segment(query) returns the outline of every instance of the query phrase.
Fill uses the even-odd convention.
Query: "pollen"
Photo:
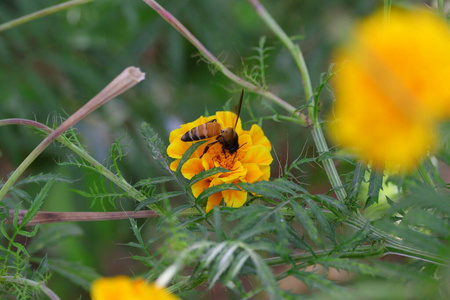
[[[242,151],[238,151],[234,153],[230,153],[229,151],[223,149],[223,146],[219,143],[217,143],[213,145],[208,149],[208,152],[211,158],[215,165],[232,171],[235,169],[235,165],[236,163],[243,155]]]

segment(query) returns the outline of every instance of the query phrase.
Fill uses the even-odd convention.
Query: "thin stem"
[[[12,28],[31,21],[51,14],[73,7],[94,1],[95,0],[73,0],[67,2],[55,5],[35,12],[13,20],[0,25],[0,32],[5,31]]]
[[[391,11],[392,1],[390,0],[384,0],[384,19],[387,23],[390,19],[390,15]]]
[[[93,98],[67,119],[46,137],[25,159],[8,179],[1,189],[0,192],[0,201],[3,199],[9,190],[28,167],[51,143],[67,130],[108,101],[121,94],[132,87],[145,78],[145,74],[141,72],[138,68],[128,67],[121,73]]]
[[[58,300],[60,299],[53,291],[43,284],[32,280],[20,277],[10,276],[0,276],[0,281],[4,281],[21,284],[22,285],[26,285],[38,288],[39,289],[52,300]]]
[[[146,196],[132,186],[121,176],[115,174],[96,160],[91,156],[83,149],[71,142],[63,136],[59,136],[55,139],[60,143],[70,149],[80,157],[91,165],[95,170],[115,184],[125,192],[130,198],[140,202],[146,199]],[[0,126],[15,124],[19,124],[38,128],[47,133],[50,134],[54,131],[45,125],[35,121],[23,119],[7,119],[3,120],[0,120]],[[157,213],[161,214],[160,210],[154,205],[150,207]]]
[[[169,12],[166,10],[154,0],[142,0],[146,3],[190,42],[199,51],[206,61],[210,63],[218,70],[232,81],[251,91],[264,97],[272,101],[290,113],[296,115],[301,121],[303,126],[307,126],[309,124],[308,117],[301,113],[293,106],[284,100],[272,93],[241,78],[232,72],[223,64],[181,23]]]
[[[312,136],[319,154],[327,153],[329,149],[320,124],[319,117],[316,112],[315,108],[316,104],[313,100],[314,95],[308,70],[302,53],[300,47],[292,42],[292,41],[267,11],[258,0],[249,0],[249,1],[264,22],[280,40],[283,44],[290,52],[299,70],[303,80],[305,99],[309,103],[308,108],[308,112],[312,127]],[[346,197],[346,193],[343,186],[332,159],[326,158],[323,162],[324,169],[337,196],[340,201],[344,201]]]
[[[384,256],[388,254],[384,246],[361,245],[355,249],[350,252],[346,253],[342,253],[337,256],[343,258],[350,258],[361,259],[370,257],[379,258]],[[292,260],[296,262],[319,258],[320,257],[327,257],[332,249],[331,247],[330,249],[318,250],[314,251],[314,253],[307,252],[301,253],[296,253],[291,255]],[[287,264],[285,258],[276,257],[264,259],[267,264],[271,266],[283,265]]]

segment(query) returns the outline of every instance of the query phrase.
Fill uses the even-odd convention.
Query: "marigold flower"
[[[449,29],[443,20],[425,11],[407,11],[393,10],[389,20],[385,20],[383,12],[379,12],[360,23],[354,30],[351,42],[336,51],[334,61],[341,63],[342,68],[335,78],[334,83],[336,98],[334,112],[336,120],[330,127],[333,137],[343,146],[348,148],[367,162],[379,168],[392,167],[408,170],[413,167],[437,145],[436,127],[438,122],[450,116],[450,91],[449,87],[450,69],[450,38]]]
[[[159,287],[152,283],[148,283],[142,279],[134,279],[124,276],[116,276],[118,277],[107,278],[103,277],[94,281],[91,288],[91,296],[93,300],[149,300],[147,299],[156,300],[177,300],[179,298],[170,293],[163,288]]]
[[[190,179],[195,175],[203,171],[216,167],[221,167],[229,170],[229,172],[219,173],[202,180],[192,185],[192,192],[195,197],[201,194],[207,188],[224,183],[236,183],[247,182],[251,183],[263,180],[268,180],[270,176],[270,165],[273,159],[271,155],[271,145],[261,128],[257,125],[253,125],[249,131],[243,130],[239,119],[235,129],[239,137],[239,148],[235,154],[231,154],[223,150],[223,146],[219,143],[214,143],[202,157],[202,155],[207,143],[214,141],[216,137],[211,137],[209,141],[199,147],[181,168],[181,172],[185,178]],[[234,126],[237,116],[233,112],[222,111],[213,116],[207,117],[202,116],[193,122],[182,125],[171,132],[169,139],[170,144],[167,149],[168,155],[175,159],[170,166],[172,170],[176,170],[182,156],[189,148],[193,144],[190,142],[184,142],[180,139],[186,132],[195,127],[215,119],[224,128]],[[247,192],[238,190],[227,190],[209,196],[207,202],[206,211],[209,212],[214,206],[218,206],[223,199],[226,205],[230,207],[240,207],[247,201]]]

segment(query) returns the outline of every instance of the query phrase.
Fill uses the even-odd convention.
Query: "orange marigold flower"
[[[334,60],[342,64],[342,68],[333,81],[337,98],[334,110],[336,120],[332,124],[330,129],[334,138],[343,146],[348,148],[367,162],[379,168],[388,167],[398,167],[402,170],[409,170],[413,167],[437,145],[436,127],[438,122],[450,116],[450,91],[449,87],[450,69],[450,38],[449,29],[445,22],[428,12],[422,11],[407,11],[393,10],[389,20],[385,20],[383,12],[379,12],[360,23],[355,29],[349,43],[336,51]]]
[[[148,283],[142,279],[134,279],[124,276],[119,276],[110,278],[103,277],[94,281],[91,287],[91,296],[93,300],[145,300],[149,299],[154,300],[177,300],[179,298],[170,293],[163,288],[159,287],[152,283]]]
[[[231,154],[227,151],[223,151],[223,146],[219,143],[214,143],[202,157],[202,155],[207,144],[215,140],[216,137],[212,137],[205,143],[199,147],[181,168],[181,172],[185,178],[190,179],[195,175],[203,171],[216,167],[221,167],[229,170],[229,172],[215,174],[192,185],[192,192],[195,197],[201,194],[207,188],[224,183],[236,183],[247,182],[251,183],[263,180],[268,180],[270,176],[270,165],[273,159],[271,155],[271,145],[261,128],[257,125],[253,125],[249,131],[243,130],[239,119],[235,129],[239,137],[239,148],[236,153]],[[213,116],[207,117],[202,116],[193,122],[182,125],[171,132],[169,139],[170,144],[167,149],[168,155],[175,159],[170,166],[172,170],[176,170],[182,156],[189,148],[193,144],[190,142],[184,142],[180,139],[186,132],[195,127],[216,119],[221,128],[233,127],[238,116],[232,112],[222,111]],[[209,196],[207,202],[206,211],[209,212],[214,206],[218,206],[223,199],[226,205],[230,207],[240,207],[247,201],[247,192],[235,190],[227,190]]]

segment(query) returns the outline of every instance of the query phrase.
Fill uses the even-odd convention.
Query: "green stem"
[[[377,258],[383,257],[387,254],[384,246],[361,245],[355,249],[350,252],[337,255],[341,258],[347,258],[362,259],[370,257]],[[296,253],[291,255],[292,260],[296,262],[306,261],[320,257],[327,257],[332,249],[331,247],[330,249],[318,250],[314,251],[314,253],[307,252],[303,253]],[[268,258],[264,260],[269,266],[286,265],[286,259],[279,257],[274,257],[272,258]]]
[[[35,12],[13,20],[0,25],[0,32],[5,31],[12,28],[39,18],[55,13],[69,8],[83,4],[94,1],[95,0],[74,0],[55,5]]]
[[[261,18],[265,23],[280,40],[283,44],[290,52],[299,70],[303,80],[305,99],[309,104],[308,107],[308,112],[312,127],[312,136],[319,154],[327,153],[329,149],[320,124],[319,118],[316,112],[316,104],[313,100],[314,95],[308,70],[301,50],[298,45],[294,44],[292,41],[262,5],[258,0],[248,0],[252,5]],[[332,159],[326,158],[323,162],[323,166],[331,184],[336,193],[338,199],[343,202],[347,196]]]
[[[141,72],[138,68],[132,67],[128,67],[115,78],[102,90],[94,97],[73,114],[55,129],[48,134],[44,139],[26,158],[8,179],[0,190],[0,201],[4,198],[9,190],[23,173],[37,157],[41,153],[56,139],[67,130],[98,108],[110,100],[121,94],[141,81],[145,78],[145,74]]]
[[[384,0],[384,17],[385,21],[389,21],[390,19],[390,15],[391,11],[392,1],[390,0]]]
[[[58,300],[60,299],[53,291],[43,284],[32,280],[20,277],[10,276],[0,276],[0,282],[3,281],[20,284],[22,285],[26,285],[40,289],[44,294],[48,296],[49,299],[54,300]]]
[[[125,192],[130,198],[140,202],[146,199],[146,197],[127,182],[124,178],[113,173],[103,165],[97,161],[84,150],[71,142],[63,136],[59,136],[55,139],[60,143],[70,149],[80,157],[86,161],[100,174],[107,178],[115,184]],[[50,135],[53,131],[52,129],[38,122],[30,120],[20,119],[6,119],[4,120],[0,120],[0,126],[15,124],[19,124],[34,127],[39,129]],[[150,208],[159,214],[161,214],[160,210],[155,206],[153,206]],[[20,172],[22,169],[19,170],[20,166],[16,170],[16,172]],[[34,151],[26,158],[28,159],[32,155]]]
[[[218,70],[232,81],[247,89],[272,101],[290,113],[297,116],[302,123],[303,126],[308,126],[309,122],[308,117],[301,113],[293,106],[284,100],[272,93],[259,86],[257,86],[241,78],[232,72],[211,53],[190,31],[171,14],[155,1],[153,0],[142,0],[146,3],[190,42],[200,52],[204,59],[214,66]]]
[[[438,12],[442,19],[446,21],[447,20],[445,11],[444,0],[437,0],[437,2]]]

